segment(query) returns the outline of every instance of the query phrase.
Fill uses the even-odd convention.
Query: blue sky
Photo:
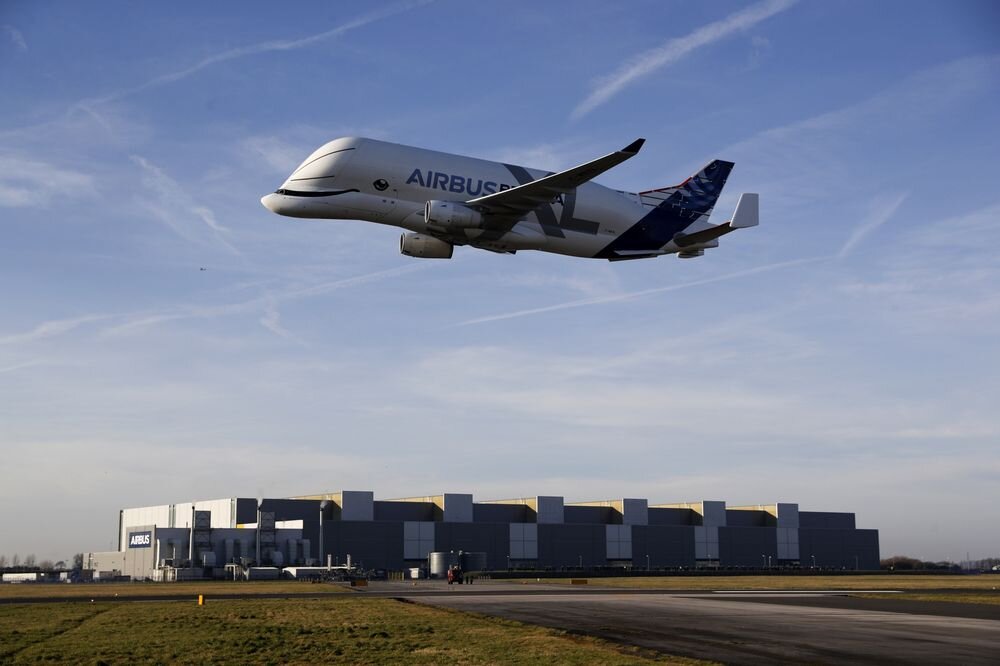
[[[721,498],[733,504],[797,501],[803,509],[856,511],[860,526],[880,528],[883,553],[957,559],[1000,553],[995,521],[1000,492],[1000,351],[1000,191],[997,186],[1000,10],[994,2],[677,2],[465,3],[446,1],[405,3],[108,3],[7,2],[0,9],[0,280],[0,552],[56,557],[113,546],[118,508],[202,498],[370,489],[384,497],[452,491],[488,498],[560,493],[570,501],[635,496],[661,502]],[[737,163],[713,220],[724,222],[741,191],[761,192],[762,226],[724,238],[721,247],[692,262],[668,258],[614,264],[535,253],[501,256],[461,247],[449,263],[400,257],[396,229],[363,223],[293,220],[272,215],[259,204],[314,147],[342,135],[360,135],[550,169],[569,167],[646,137],[644,151],[598,181],[632,191],[675,184],[716,156]]]

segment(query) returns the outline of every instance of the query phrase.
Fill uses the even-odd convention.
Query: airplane
[[[635,193],[610,189],[591,180],[636,155],[645,141],[641,137],[624,148],[578,166],[556,173],[364,138],[346,137],[330,141],[312,153],[274,193],[264,196],[260,202],[272,212],[288,217],[361,220],[401,227],[400,250],[403,255],[421,258],[452,258],[455,245],[513,254],[521,250],[536,250],[577,257],[598,258],[616,261],[655,257],[675,253],[681,258],[701,257],[706,249],[717,247],[720,236],[758,224],[758,193],[743,193],[729,222],[714,226],[707,222],[734,164],[716,159],[678,185]]]

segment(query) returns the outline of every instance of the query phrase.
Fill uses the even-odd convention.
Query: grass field
[[[511,664],[633,664],[656,663],[703,664],[707,662],[665,657],[654,653],[543,628],[384,599],[361,599],[345,596],[313,600],[239,600],[210,602],[200,607],[194,602],[175,602],[18,605],[0,606],[0,664],[51,661],[79,663],[167,662],[174,663],[339,663],[362,664],[410,663]]]
[[[1000,575],[938,575],[914,576],[892,575],[832,576],[817,575],[776,576],[705,576],[590,578],[588,585],[607,587],[692,590],[903,590],[911,591],[928,590],[974,590],[991,591],[1000,590]],[[523,583],[571,584],[570,578],[519,579]]]
[[[303,593],[320,595],[350,593],[346,584],[314,583],[299,581],[246,581],[238,582],[216,581],[202,582],[144,583],[42,584],[9,584],[0,586],[0,598],[29,598],[50,597],[83,598],[128,597],[152,595],[195,597],[199,594],[210,596],[214,594],[270,594]]]

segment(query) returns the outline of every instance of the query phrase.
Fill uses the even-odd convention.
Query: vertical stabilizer
[[[722,160],[714,160],[680,184],[676,186],[641,192],[640,197],[645,206],[657,208],[668,208],[682,214],[682,216],[692,222],[710,215],[718,198],[721,193],[732,170],[734,163]]]

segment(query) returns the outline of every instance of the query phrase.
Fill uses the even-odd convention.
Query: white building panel
[[[172,505],[159,505],[147,507],[124,509],[121,515],[121,527],[120,542],[124,551],[128,528],[138,526],[154,525],[158,527],[169,527]]]
[[[182,502],[174,505],[170,522],[169,527],[176,527],[189,528],[192,526],[193,512],[195,504],[191,502]]]
[[[213,528],[232,528],[236,526],[235,501],[232,497],[214,500],[199,501],[194,504],[197,511],[207,511],[211,512],[211,521],[210,526]]]

